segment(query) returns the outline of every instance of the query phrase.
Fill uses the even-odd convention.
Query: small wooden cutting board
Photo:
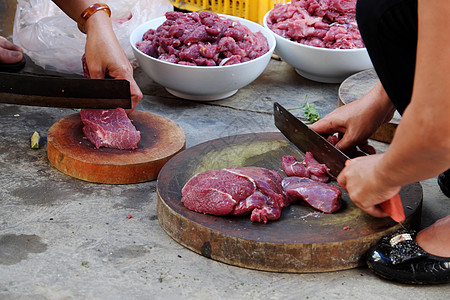
[[[378,77],[374,69],[368,69],[355,74],[343,81],[339,88],[338,97],[338,105],[341,106],[352,102],[360,98],[373,88],[378,81]],[[378,129],[371,137],[372,139],[384,142],[390,143],[395,133],[397,127],[401,120],[400,114],[396,111],[392,119],[387,123],[381,125]]]
[[[281,166],[282,155],[294,155],[301,161],[305,156],[280,133],[257,133],[232,136],[210,141],[192,147],[173,157],[163,168],[158,176],[157,187],[157,209],[159,222],[167,234],[182,245],[206,257],[236,266],[268,271],[301,273],[333,271],[353,268],[364,264],[363,256],[368,249],[378,242],[380,238],[404,226],[416,227],[420,221],[420,216],[422,201],[422,189],[419,183],[406,186],[400,192],[407,220],[400,225],[389,218],[374,218],[364,213],[354,205],[345,191],[342,196],[343,204],[340,210],[332,214],[321,213],[302,202],[283,208],[281,219],[264,224],[251,222],[249,216],[217,216],[198,213],[185,208],[181,201],[181,189],[188,180],[197,173],[208,170],[242,166],[256,166],[278,171],[285,176]]]
[[[60,171],[75,178],[91,182],[111,184],[125,184],[143,182],[156,179],[160,170],[167,161],[176,154],[185,149],[186,140],[184,132],[179,125],[169,119],[152,113],[134,110],[129,116],[137,130],[141,132],[141,139],[138,144],[138,149],[132,150],[122,150],[102,147],[98,149],[85,137],[82,130],[83,126],[79,113],[70,115],[60,120],[49,129],[47,139],[47,153],[49,161]]]

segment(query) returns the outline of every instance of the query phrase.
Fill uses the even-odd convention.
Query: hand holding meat
[[[93,14],[85,21],[84,30],[87,35],[86,39],[85,56],[90,78],[104,78],[108,76],[115,78],[128,80],[130,84],[132,105],[132,109],[134,109],[143,96],[133,77],[133,69],[124,52],[112,28],[111,21],[108,14],[104,10],[99,10]],[[74,20],[77,21],[84,10],[94,4],[96,1],[87,0],[69,1],[53,0],[64,12]]]
[[[134,109],[143,96],[133,77],[133,69],[118,41],[112,29],[109,18],[105,18],[104,20],[100,20],[98,24],[91,24],[92,26],[88,29],[85,52],[86,61],[89,71],[90,78],[105,78],[106,75],[115,78],[128,80],[130,82],[132,105],[132,109]]]
[[[388,122],[394,114],[395,110],[382,86],[379,81],[376,86],[369,92],[361,98],[344,106],[343,105],[310,126],[310,128],[322,135],[331,135],[338,132],[340,136],[340,139],[335,146],[350,155],[356,152],[356,147],[369,154],[375,154],[375,149],[368,144],[368,139],[378,128],[382,124]]]

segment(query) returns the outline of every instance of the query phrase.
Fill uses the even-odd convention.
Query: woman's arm
[[[85,24],[85,30],[87,35],[85,53],[86,61],[91,78],[103,78],[107,75],[114,78],[125,79],[130,82],[132,104],[133,110],[142,98],[142,93],[135,81],[133,75],[133,69],[124,52],[113,30],[111,20],[105,11],[98,11],[89,17]],[[89,0],[67,1],[59,0],[52,1],[59,6],[68,16],[77,21],[82,12],[91,5],[98,2]]]
[[[399,190],[401,186],[433,177],[450,168],[450,76],[448,72],[450,68],[450,56],[448,50],[450,46],[450,35],[446,34],[442,27],[448,20],[450,13],[450,7],[447,0],[436,0],[432,1],[418,0],[418,40],[415,78],[411,101],[404,114],[389,148],[384,154],[354,159],[341,173],[338,178],[338,182],[348,191],[351,198],[361,209],[375,216],[384,216],[375,205],[392,197]]]
[[[379,80],[377,83],[369,92],[359,99],[350,103],[340,107],[313,124],[309,127],[320,134],[333,134],[338,132],[343,136],[335,146],[346,152],[352,152],[352,148],[358,146],[368,153],[373,153],[375,152],[367,149],[367,140],[382,124],[390,121],[395,111],[394,107]]]

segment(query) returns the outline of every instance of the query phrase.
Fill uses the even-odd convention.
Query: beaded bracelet
[[[95,13],[102,10],[106,12],[110,18],[111,14],[111,10],[107,4],[100,3],[96,3],[91,5],[83,11],[77,21],[78,27],[81,32],[86,34],[85,27],[85,25],[88,19]]]

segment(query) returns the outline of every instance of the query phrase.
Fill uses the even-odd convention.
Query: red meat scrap
[[[211,170],[199,173],[193,177],[186,183],[182,189],[182,202],[186,208],[201,213],[215,215],[251,215],[250,221],[266,223],[280,218],[282,209],[285,205],[285,198],[281,184],[282,178],[278,172],[262,168],[254,167],[236,167],[217,170]]]
[[[285,192],[288,202],[292,204],[302,200],[304,201],[314,208],[325,213],[332,213],[340,209],[341,205],[341,198],[342,192],[340,188],[336,186],[317,181],[307,178],[293,176],[295,177],[287,177],[283,179],[282,186]]]
[[[309,178],[313,180],[326,183],[330,180],[330,169],[324,164],[320,164],[313,156],[311,152],[306,152],[305,157],[303,161],[298,161],[295,156],[290,155],[286,155],[282,157],[282,167],[287,176],[293,176]]]
[[[120,108],[115,109],[81,109],[80,113],[81,119],[84,125],[83,132],[92,144],[93,143],[96,148],[105,147],[127,150],[136,149],[141,137],[139,133],[128,117],[124,109]]]

